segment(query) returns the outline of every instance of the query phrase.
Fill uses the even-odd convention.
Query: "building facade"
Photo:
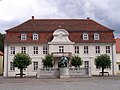
[[[0,50],[0,75],[4,74],[3,73],[3,56],[4,56],[2,52]]]
[[[5,46],[5,50],[4,71],[4,76],[15,76],[16,73],[20,73],[18,69],[13,67],[12,60],[15,54],[19,52],[25,53],[29,54],[32,59],[32,64],[25,69],[24,72],[27,76],[35,76],[37,71],[37,68],[43,68],[42,62],[41,62],[43,57],[44,58],[47,53],[52,54],[54,57],[54,68],[58,68],[58,63],[60,59],[62,56],[66,56],[69,60],[70,61],[71,56],[76,55],[77,55],[81,57],[83,61],[83,65],[80,67],[91,67],[91,71],[92,75],[98,75],[101,70],[100,69],[96,69],[94,62],[96,56],[98,56],[102,54],[108,54],[111,58],[111,69],[107,69],[111,75],[116,73],[116,57],[115,38],[114,40],[113,30],[110,29],[98,23],[93,20],[88,18],[86,19],[34,19],[34,15],[31,19],[15,27],[8,30],[6,30]]]
[[[117,38],[116,41],[116,58],[117,70],[117,74],[120,74],[120,38]]]

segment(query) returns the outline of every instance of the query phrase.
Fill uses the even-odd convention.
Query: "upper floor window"
[[[99,34],[98,33],[94,33],[94,40],[99,40]]]
[[[88,40],[88,34],[87,33],[83,33],[83,40]]]
[[[38,40],[38,34],[33,34],[33,40]]]
[[[27,39],[27,35],[25,34],[21,34],[21,40],[26,40]]]
[[[75,54],[79,54],[79,46],[75,46],[74,48],[75,52]]]
[[[106,46],[106,53],[110,53],[110,46]]]
[[[100,53],[100,46],[95,46],[96,52],[96,54]]]
[[[48,54],[48,47],[47,46],[43,46],[43,54]]]
[[[59,53],[63,53],[64,51],[64,46],[59,46]]]
[[[38,48],[39,47],[35,46],[33,48],[33,54],[38,54]]]
[[[11,48],[11,54],[15,54],[15,47],[11,47],[10,50]]]
[[[21,47],[21,53],[26,53],[26,47]]]
[[[84,46],[84,54],[88,54],[88,46]]]

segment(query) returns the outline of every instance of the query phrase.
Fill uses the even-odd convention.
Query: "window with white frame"
[[[38,40],[38,34],[33,34],[33,40]]]
[[[84,46],[84,54],[88,54],[88,46]]]
[[[26,40],[27,39],[27,35],[25,34],[21,34],[21,40]]]
[[[64,51],[64,46],[59,46],[59,53],[63,53]]]
[[[48,54],[48,46],[43,46],[43,54]]]
[[[26,47],[21,47],[21,53],[26,53]]]
[[[95,50],[96,54],[100,54],[100,46],[95,46]]]
[[[99,34],[98,33],[94,33],[94,40],[99,40]]]
[[[14,55],[15,53],[15,47],[11,47],[10,50],[11,48],[11,55]]]
[[[13,71],[15,70],[15,67],[13,66],[13,62],[10,62],[10,70]]]
[[[89,38],[87,33],[83,33],[83,40],[88,40]]]
[[[38,54],[38,46],[34,46],[33,49],[33,54]]]
[[[38,63],[39,62],[35,61],[33,63],[33,70],[35,70],[36,71],[38,67]]]
[[[110,46],[106,46],[106,53],[110,53]]]
[[[74,48],[75,52],[75,54],[79,54],[79,46],[75,46]]]
[[[89,61],[84,61],[84,67],[89,67]]]

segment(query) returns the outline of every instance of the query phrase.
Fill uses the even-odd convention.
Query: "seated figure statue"
[[[63,56],[62,58],[61,56],[61,59],[59,63],[59,66],[62,67],[67,67],[67,63],[68,61],[67,57]]]

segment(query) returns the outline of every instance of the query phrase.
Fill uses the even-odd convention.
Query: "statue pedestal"
[[[69,72],[69,68],[67,67],[61,67],[60,70],[60,78],[70,78]]]

